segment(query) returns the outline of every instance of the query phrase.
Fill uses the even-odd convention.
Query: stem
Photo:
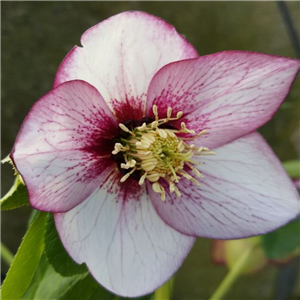
[[[299,60],[300,56],[300,44],[297,32],[294,25],[291,15],[285,1],[277,1],[278,7],[281,14],[288,33],[293,47],[294,47],[294,49]]]
[[[169,300],[171,299],[173,284],[173,278],[172,278],[168,281],[162,286],[156,290],[154,296],[154,300]]]
[[[222,299],[237,279],[244,267],[250,257],[252,252],[256,245],[254,245],[246,250],[238,259],[234,265],[227,274],[226,276],[218,287],[210,298],[209,300],[218,300]]]
[[[1,242],[1,255],[2,259],[8,264],[9,267],[12,263],[14,258],[14,256],[6,246]]]

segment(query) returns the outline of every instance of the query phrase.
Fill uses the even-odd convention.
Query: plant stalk
[[[9,266],[11,265],[14,258],[14,256],[6,246],[1,242],[1,257],[7,264]]]
[[[254,249],[256,245],[253,245],[244,252],[239,258],[234,265],[227,274],[226,276],[210,298],[209,300],[219,300],[223,299],[225,295],[230,289],[239,276],[244,267],[251,255],[253,250]]]
[[[173,278],[170,279],[170,280],[166,282],[166,283],[156,290],[154,296],[154,300],[170,300],[172,295],[173,282]]]

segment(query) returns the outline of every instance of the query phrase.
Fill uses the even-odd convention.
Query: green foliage
[[[300,160],[290,160],[292,161],[287,161],[283,163],[284,168],[291,178],[295,179],[296,178],[300,178]]]
[[[44,237],[45,225],[47,217],[47,213],[39,212],[37,216],[33,221],[24,237],[12,264],[3,283],[1,292],[2,300],[14,299],[20,299],[23,295],[29,286],[39,264],[41,256],[44,250]]]
[[[46,272],[47,268],[49,265],[47,261],[46,260],[45,254],[44,253],[41,257],[38,267],[30,284],[27,290],[21,299],[26,299],[30,300],[34,299],[36,292]]]
[[[112,299],[116,300],[117,298],[106,290],[93,279],[91,275],[86,275],[85,277],[80,280],[77,280],[75,284],[74,284],[63,294],[59,297],[58,296],[57,300],[83,300],[81,299],[88,300],[101,299],[105,300]]]
[[[273,259],[283,259],[288,257],[293,254],[296,250],[300,248],[300,217],[291,222],[275,231],[262,236],[263,242],[263,246],[266,254],[268,258]]]
[[[49,214],[47,222],[45,240],[45,251],[47,259],[51,265],[52,265],[56,272],[60,273],[63,276],[72,276],[78,274],[86,273],[88,272],[87,268],[85,264],[79,265],[73,261],[69,255],[66,251],[60,239],[56,229],[53,215]]]
[[[38,269],[28,289],[21,300],[39,300],[43,299],[54,300],[52,299],[61,300],[93,300],[97,299],[106,300],[114,300],[129,299],[127,298],[121,298],[111,293],[104,288],[88,273],[75,275],[68,277],[64,277],[57,273],[54,269],[48,262],[45,255],[43,255],[40,262]],[[135,298],[135,300],[150,300],[151,295],[139,298]]]
[[[63,294],[80,280],[83,278],[82,275],[75,275],[71,277],[63,277],[55,271],[51,265],[48,262],[45,255],[43,255],[40,262],[39,266],[33,279],[28,289],[21,299],[23,300],[27,299],[30,300],[51,299],[56,299],[60,298]]]
[[[21,175],[18,175],[15,180],[14,184],[9,191],[1,200],[1,209],[2,211],[15,209],[26,205],[29,205],[29,202],[27,190],[20,176]]]

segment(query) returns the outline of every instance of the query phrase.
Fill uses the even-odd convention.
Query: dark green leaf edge
[[[44,240],[45,224],[47,217],[47,213],[41,211],[29,228],[25,235],[6,277],[1,288],[1,300],[16,299],[20,299],[29,287],[32,280],[38,267],[42,254],[44,250]]]
[[[58,273],[65,277],[71,276],[79,274],[83,274],[89,272],[85,264],[78,265],[69,255],[65,249],[61,241],[56,229],[53,214],[49,214],[47,222],[45,238],[45,252],[47,260]]]
[[[17,175],[14,184],[5,196],[1,199],[0,204],[1,202],[1,210],[3,211],[15,209],[24,206],[29,206],[29,202],[28,193],[26,188],[22,180],[20,175]]]
[[[295,254],[295,253],[300,247],[300,217],[292,221],[286,225],[280,228],[275,231],[269,233],[262,236],[262,245],[266,255],[270,259],[286,259],[291,256]]]

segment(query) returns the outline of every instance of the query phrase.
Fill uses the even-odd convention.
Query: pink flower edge
[[[61,212],[69,210],[83,201],[98,187],[99,183],[107,178],[114,168],[109,146],[112,142],[112,138],[116,135],[118,124],[102,97],[96,89],[84,81],[75,80],[61,84],[37,101],[30,111],[23,123],[10,156],[26,185],[29,195],[30,205],[39,210],[55,212]]]
[[[192,142],[198,145],[213,149],[231,142],[255,130],[270,120],[286,97],[300,69],[300,61],[293,59],[252,52],[236,51],[225,51],[196,58],[170,63],[159,70],[152,79],[147,93],[148,97],[146,115],[152,115],[152,108],[154,104],[158,106],[160,115],[164,115],[169,105],[175,111],[183,111],[183,117],[178,121],[174,123],[175,127],[180,127],[180,122],[185,122],[187,127],[197,132],[206,129],[210,133]]]

